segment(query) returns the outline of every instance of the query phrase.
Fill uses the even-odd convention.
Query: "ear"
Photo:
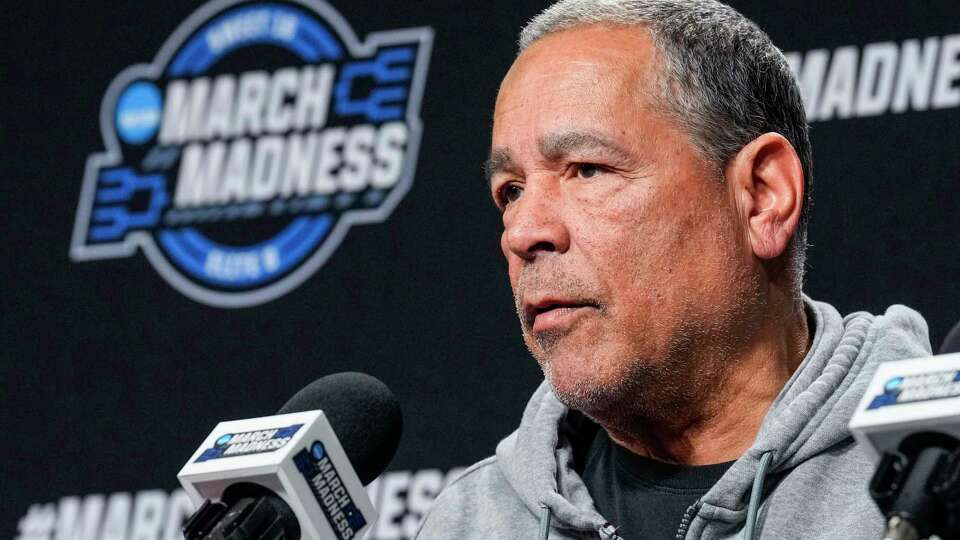
[[[761,259],[774,259],[784,252],[797,227],[804,199],[804,174],[799,157],[787,139],[778,133],[765,133],[746,145],[728,164],[725,171],[728,187],[732,192],[741,221],[744,225],[747,238],[755,256]]]

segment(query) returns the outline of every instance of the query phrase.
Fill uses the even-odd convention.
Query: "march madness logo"
[[[893,377],[886,382],[883,388],[883,393],[876,395],[866,410],[872,410],[894,405],[960,397],[960,371],[953,370],[915,375]]]
[[[224,434],[215,441],[213,447],[205,449],[195,461],[197,463],[222,458],[271,452],[284,447],[304,424],[297,424],[278,428],[252,431],[248,432]]]
[[[100,124],[106,152],[88,157],[70,252],[73,261],[129,257],[140,249],[165,280],[182,293],[202,303],[223,307],[251,306],[277,298],[304,282],[331,256],[353,224],[383,222],[411,186],[421,133],[420,106],[432,40],[429,27],[372,33],[361,43],[339,13],[319,0],[260,2],[220,0],[207,4],[188,18],[165,43],[152,63],[128,67],[110,84],[101,106]]]
[[[315,441],[308,450],[302,450],[292,458],[298,471],[304,476],[325,517],[339,540],[347,540],[355,537],[367,524],[367,519],[357,506],[321,441]]]

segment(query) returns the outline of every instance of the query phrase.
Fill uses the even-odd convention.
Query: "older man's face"
[[[687,361],[705,340],[722,340],[743,318],[743,300],[755,295],[756,287],[731,195],[712,167],[700,157],[688,136],[657,109],[651,85],[656,68],[652,43],[644,29],[589,26],[558,32],[537,41],[516,60],[501,86],[495,109],[491,161],[491,191],[503,213],[502,250],[507,261],[525,341],[560,397],[570,405],[589,411],[611,406],[640,391],[652,398],[696,381],[677,380],[712,367]]]

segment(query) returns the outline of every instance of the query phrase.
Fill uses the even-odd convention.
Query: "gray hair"
[[[803,168],[805,193],[799,224],[788,248],[788,269],[799,293],[804,271],[808,217],[812,201],[812,154],[806,117],[798,85],[783,54],[757,25],[732,8],[714,0],[560,0],[531,20],[521,32],[519,43],[521,52],[534,42],[548,34],[581,25],[606,24],[646,27],[649,32],[662,63],[655,91],[665,110],[691,137],[695,145],[719,170],[747,144],[763,133],[776,132],[784,136],[796,150]]]

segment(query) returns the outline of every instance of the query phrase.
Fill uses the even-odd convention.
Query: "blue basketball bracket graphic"
[[[89,235],[90,240],[94,242],[113,241],[121,239],[131,230],[153,227],[159,223],[162,211],[169,203],[170,199],[166,189],[166,178],[159,174],[139,175],[129,167],[104,171],[100,178],[93,210]],[[141,211],[130,210],[129,204],[138,192],[146,192],[150,198],[147,208]]]
[[[410,47],[399,47],[379,51],[373,59],[349,63],[343,69],[335,90],[336,102],[335,111],[340,116],[363,115],[370,121],[377,122],[397,119],[403,115],[402,104],[407,96],[407,87],[405,83],[412,77],[412,63],[415,59],[414,49]],[[366,78],[370,79],[377,85],[366,96],[357,98],[352,96],[355,82]]]

